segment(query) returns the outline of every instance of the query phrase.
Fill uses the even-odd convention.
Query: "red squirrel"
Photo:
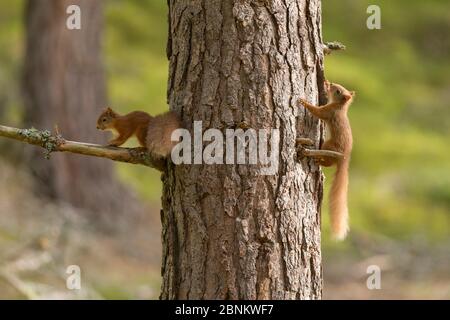
[[[354,91],[349,91],[340,85],[325,81],[325,86],[328,96],[328,104],[321,106],[314,106],[302,99],[298,100],[298,105],[302,105],[306,108],[316,117],[326,122],[329,135],[329,139],[324,142],[320,149],[334,151],[343,154],[343,158],[320,156],[317,160],[319,164],[326,167],[336,165],[336,173],[332,185],[330,193],[330,209],[332,233],[335,238],[340,240],[345,238],[349,230],[347,197],[348,191],[348,172],[353,139],[349,120],[347,114],[349,107],[353,100],[354,95]]]
[[[173,131],[181,127],[181,122],[178,116],[172,111],[154,117],[145,112],[140,111],[136,111],[123,115],[118,114],[109,107],[102,112],[97,121],[97,129],[102,130],[110,130],[115,134],[115,138],[109,142],[109,146],[117,147],[125,143],[131,137],[135,135],[141,146],[148,149],[149,152],[162,157],[166,157],[170,154],[173,147],[176,143],[171,141],[171,135]]]

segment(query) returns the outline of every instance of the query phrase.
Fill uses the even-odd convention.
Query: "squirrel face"
[[[97,121],[97,129],[101,130],[105,130],[113,128],[113,124],[116,118],[117,118],[117,115],[111,108],[107,107],[109,108],[105,109],[99,117]]]
[[[330,102],[334,102],[343,103],[351,101],[355,94],[355,92],[353,91],[349,91],[345,88],[342,86],[338,84],[330,83],[327,79],[325,82],[325,87],[327,91],[328,95],[328,98]]]

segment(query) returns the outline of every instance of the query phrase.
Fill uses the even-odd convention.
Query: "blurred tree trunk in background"
[[[180,113],[191,131],[193,120],[202,120],[204,129],[217,128],[223,131],[244,122],[254,129],[280,128],[280,164],[275,176],[261,176],[256,166],[242,165],[188,165],[170,166],[164,177],[163,208],[161,215],[163,231],[162,299],[321,299],[322,285],[320,234],[320,205],[322,198],[322,177],[320,169],[310,159],[296,162],[295,141],[297,133],[317,140],[322,138],[322,129],[318,121],[295,106],[298,98],[324,102],[320,0],[264,1],[236,0],[169,0],[169,32],[168,55],[170,62],[168,98],[170,108]]]
[[[101,54],[101,44],[103,25],[103,14],[102,1],[78,0],[29,0],[26,6],[26,52],[24,76],[24,88],[26,99],[26,124],[41,129],[53,130],[56,124],[62,135],[68,139],[97,143],[105,143],[105,134],[96,130],[96,118],[107,104],[104,73]],[[29,164],[36,178],[36,189],[57,200],[66,202],[83,209],[106,222],[117,223],[110,214],[117,213],[124,216],[131,211],[133,204],[125,189],[115,180],[112,163],[105,160],[74,155],[53,154],[50,161],[44,159],[41,150],[34,149]],[[81,7],[81,30],[69,30],[66,26],[66,21],[69,16],[66,12],[68,6],[74,4]]]

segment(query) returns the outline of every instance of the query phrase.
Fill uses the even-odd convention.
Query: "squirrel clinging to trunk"
[[[319,164],[326,167],[336,165],[336,172],[330,192],[330,207],[331,227],[333,236],[337,239],[344,239],[349,231],[347,198],[348,188],[348,172],[353,139],[349,120],[347,116],[347,112],[352,101],[355,93],[344,88],[343,86],[325,81],[325,86],[328,96],[328,103],[323,106],[313,106],[301,98],[298,103],[308,109],[312,114],[326,123],[329,137],[322,145],[321,150],[327,150],[337,152],[343,154],[342,158],[321,155],[316,157]]]

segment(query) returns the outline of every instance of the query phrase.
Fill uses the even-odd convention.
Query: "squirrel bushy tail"
[[[338,162],[335,176],[330,191],[330,214],[332,234],[336,240],[343,240],[346,236],[349,229],[348,216],[347,194],[348,192],[348,175],[349,159],[345,159]]]

